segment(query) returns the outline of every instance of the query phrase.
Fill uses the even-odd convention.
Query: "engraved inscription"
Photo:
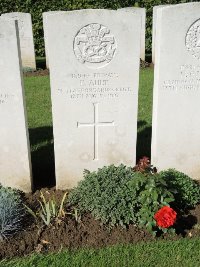
[[[111,126],[115,126],[114,121],[110,122],[99,122],[98,118],[99,116],[98,111],[98,107],[99,103],[93,103],[94,121],[90,123],[83,123],[77,122],[77,126],[78,128],[85,127],[93,127],[94,133],[94,156],[93,160],[98,160],[98,127],[100,127],[105,126],[103,127]]]
[[[174,92],[183,92],[187,93],[196,92],[200,92],[200,65],[195,66],[193,65],[189,65],[185,64],[180,66],[180,73],[179,77],[176,78],[178,79],[169,80],[165,80],[163,83],[162,89],[164,90],[168,90]]]
[[[65,88],[58,88],[57,91],[60,95],[65,96],[70,100],[87,99],[98,101],[98,100],[108,98],[117,98],[123,95],[127,95],[127,97],[134,94],[134,89],[129,86],[116,86],[116,84],[120,84],[119,77],[119,73],[109,73],[78,73],[74,74],[74,73],[70,74],[72,81],[73,86]]]
[[[9,99],[10,99],[14,98],[14,94],[2,93],[0,93],[0,105],[3,104],[7,103]]]
[[[96,87],[91,88],[85,87],[87,88],[83,88],[79,87],[81,88],[58,89],[58,92],[65,95],[71,99],[96,99],[101,98],[99,99],[112,98],[117,98],[122,94],[126,94],[128,95],[133,94],[133,90],[129,87],[117,87],[113,88],[109,87],[100,87],[94,88]]]
[[[83,64],[89,67],[96,68],[102,67],[108,64],[113,58],[117,47],[115,37],[111,34],[109,29],[107,27],[97,23],[93,23],[88,25],[87,25],[80,30],[76,35],[74,39],[74,52],[78,60]]]
[[[191,53],[195,58],[200,59],[200,19],[191,25],[191,26],[188,31],[186,35],[186,44],[187,50],[191,52]]]

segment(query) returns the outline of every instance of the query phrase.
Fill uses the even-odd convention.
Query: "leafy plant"
[[[162,179],[164,179],[167,185],[169,191],[171,191],[174,195],[175,200],[175,204],[179,209],[183,209],[193,207],[198,203],[200,202],[200,184],[185,174],[174,169],[168,169],[168,170],[160,172]]]
[[[20,195],[17,191],[10,188],[2,187],[0,187],[0,241],[8,237],[13,235],[19,231],[23,230],[23,220],[26,214]]]
[[[137,176],[134,179],[130,181],[129,185],[133,188],[135,188],[137,199],[137,207],[135,211],[137,215],[137,221],[139,226],[144,226],[151,232],[155,234],[156,232],[156,222],[154,216],[157,211],[164,206],[170,206],[170,203],[174,201],[173,194],[167,189],[167,185],[165,181],[161,177],[159,174],[143,173],[136,172]]]
[[[124,227],[129,224],[132,223],[147,227],[148,231],[154,231],[156,227],[156,222],[154,218],[155,213],[163,206],[169,206],[169,203],[174,200],[173,195],[167,190],[165,181],[157,174],[143,173],[137,171],[133,172],[132,168],[121,165],[117,167],[113,165],[108,166],[98,170],[97,172],[84,171],[84,178],[73,191],[70,192],[68,200],[73,205],[77,207],[82,212],[91,212],[94,217],[111,226],[120,225]]]
[[[90,211],[96,219],[100,219],[104,223],[108,223],[112,226],[119,224],[123,226],[132,222],[136,222],[136,218],[133,209],[135,205],[135,196],[133,191],[128,186],[128,182],[133,179],[135,175],[131,168],[127,168],[123,165],[116,167],[113,165],[106,167],[104,167],[96,172],[90,172],[86,170],[84,172],[84,179],[79,184],[77,188],[70,192],[68,200],[69,200],[70,204],[77,206],[80,212]]]
[[[78,210],[77,208],[72,208],[72,211],[67,213],[68,215],[72,215],[74,218],[76,222],[80,223],[81,221],[81,215]]]
[[[42,192],[41,191],[40,199],[41,197],[41,201],[39,201],[40,206],[40,210],[38,212],[34,212],[33,210],[26,206],[26,207],[28,211],[36,220],[41,219],[46,226],[50,225],[50,224],[53,220],[57,220],[57,221],[65,217],[65,212],[63,208],[65,199],[66,199],[67,193],[68,192],[64,193],[60,206],[58,206],[54,198],[48,201],[46,201],[46,200]]]

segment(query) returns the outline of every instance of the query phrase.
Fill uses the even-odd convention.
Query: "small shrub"
[[[137,197],[137,208],[134,210],[137,215],[137,221],[139,226],[144,226],[151,232],[156,233],[156,227],[157,229],[156,221],[154,216],[158,210],[165,206],[170,206],[169,204],[174,201],[173,193],[170,193],[165,182],[159,174],[147,173],[136,172],[136,177],[129,183],[132,188],[135,188]],[[167,229],[163,229],[159,227],[159,229],[166,233]]]
[[[167,185],[169,191],[171,191],[174,195],[175,200],[175,204],[179,209],[183,209],[193,207],[198,203],[200,202],[200,184],[185,174],[174,169],[170,169],[165,171],[160,172],[161,177],[164,179]]]
[[[84,178],[78,185],[69,195],[69,202],[73,205],[77,206],[81,212],[91,212],[94,217],[111,226],[118,225],[125,226],[131,223],[134,223],[142,226],[146,226],[152,232],[156,226],[156,222],[154,218],[155,213],[163,206],[169,206],[169,203],[174,200],[172,194],[166,190],[166,184],[158,174],[144,173],[132,170],[132,168],[121,165],[117,167],[113,165],[97,170],[97,172],[93,172],[85,171]]]
[[[17,191],[9,188],[1,187],[0,188],[0,241],[1,241],[6,238],[13,235],[17,232],[23,229],[23,227],[22,220],[23,220],[26,213],[25,212],[20,195]]]
[[[123,226],[132,222],[136,222],[136,217],[133,208],[136,204],[136,197],[132,188],[128,186],[128,182],[134,178],[135,174],[131,168],[127,168],[123,165],[116,167],[113,165],[106,167],[104,167],[96,172],[90,172],[85,170],[84,175],[84,180],[80,181],[78,187],[73,190],[69,195],[69,202],[73,205],[77,206],[80,212],[85,212],[90,211],[96,219],[100,219],[103,223],[107,223],[113,226],[119,224]]]

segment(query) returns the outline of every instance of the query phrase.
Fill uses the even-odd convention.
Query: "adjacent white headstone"
[[[155,58],[155,70],[154,93],[152,135],[152,163],[160,170],[170,168],[174,168],[187,174],[196,179],[200,179],[200,118],[200,24],[200,3],[189,3],[160,8],[157,10],[157,19],[155,43],[156,43]]]
[[[105,165],[122,163],[133,166],[135,162],[136,152],[137,118],[139,71],[141,17],[127,12],[108,10],[82,10],[68,12],[64,14],[49,15],[47,29],[49,61],[51,80],[51,89],[53,116],[56,175],[57,189],[70,188],[76,185],[78,181],[82,179],[84,169],[95,170]]]
[[[133,7],[128,7],[124,8],[118,10],[123,10],[127,11],[132,12],[133,16],[135,14],[139,14],[137,15],[141,16],[141,46],[140,57],[144,62],[145,60],[145,40],[146,24],[146,10],[145,8]]]
[[[50,12],[45,12],[41,15],[43,15],[43,22],[44,38],[45,48],[46,64],[46,68],[49,69],[49,65],[48,52],[48,44],[47,31],[46,26],[47,28],[47,20],[49,15],[56,14],[62,14],[66,12],[67,11],[48,11]]]
[[[152,27],[152,63],[155,64],[155,39],[156,33],[157,17],[157,10],[160,8],[169,6],[171,5],[157,5],[159,6],[154,6],[153,8],[153,12]]]
[[[11,19],[16,20],[18,21],[19,35],[20,41],[20,45],[22,61],[22,67],[26,70],[35,70],[36,68],[35,54],[33,36],[32,25],[31,14],[27,13],[15,12],[11,13],[6,13],[1,15],[2,18],[7,18]]]
[[[25,106],[23,82],[22,80],[21,63],[18,34],[17,22],[0,18],[0,97],[0,120],[1,124],[0,129],[0,184],[22,190],[25,192],[31,191],[31,169],[29,143],[27,127]]]

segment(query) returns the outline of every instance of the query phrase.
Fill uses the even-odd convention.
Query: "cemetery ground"
[[[56,253],[49,253],[45,255],[39,254],[35,254],[31,256],[1,262],[0,266],[5,267],[31,267],[35,266],[40,267],[112,267],[161,267],[159,266],[168,267],[195,267],[199,266],[200,258],[199,254],[200,246],[200,239],[193,239],[189,240],[183,239],[185,240],[172,241],[164,241],[134,244],[135,245],[120,245],[98,249],[84,249],[76,251],[64,251]]]
[[[7,239],[1,243],[0,252],[0,258],[17,256],[21,256],[32,253],[37,253],[27,258],[0,262],[0,266],[96,266],[160,266],[160,262],[164,266],[199,266],[200,260],[199,252],[200,244],[198,238],[200,235],[200,204],[195,209],[189,210],[185,215],[178,218],[175,228],[178,235],[163,234],[155,240],[152,234],[143,229],[140,229],[131,224],[126,230],[120,226],[115,227],[111,230],[102,225],[89,214],[82,215],[71,212],[66,217],[63,222],[49,226],[36,225],[34,218],[30,215],[27,225],[24,225],[24,230],[12,238]],[[54,189],[55,183],[53,140],[49,76],[39,76],[35,77],[25,77],[25,89],[26,97],[33,172],[36,192],[33,194],[24,194],[24,203],[34,210],[39,205],[40,193],[39,189],[43,188],[42,191],[47,201],[54,197],[57,203],[61,202],[64,192]],[[137,159],[146,156],[150,157],[151,134],[152,87],[153,87],[153,69],[147,68],[140,71],[140,79],[139,102],[138,125]],[[64,248],[72,249],[72,252],[56,252],[61,250],[61,243]],[[57,254],[40,255],[40,252],[46,253],[53,252]],[[46,74],[41,70],[42,75]],[[134,245],[127,245],[132,242]],[[77,248],[82,250],[75,251]]]

